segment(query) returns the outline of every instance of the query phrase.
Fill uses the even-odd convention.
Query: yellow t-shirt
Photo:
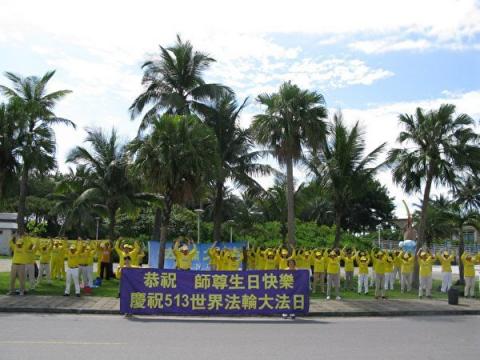
[[[27,247],[30,245],[30,242],[26,241],[25,240],[21,246],[17,243],[18,244],[14,244],[12,240],[10,240],[10,246],[13,252],[13,254],[12,263],[21,265],[24,264],[29,264],[29,259]]]
[[[385,271],[386,265],[385,267],[386,261],[385,256],[383,256],[380,258],[374,257],[373,260],[374,270],[376,274],[385,274],[386,270]]]
[[[176,261],[176,265],[178,269],[186,270],[191,269],[192,263],[193,260],[197,252],[195,247],[193,250],[188,252],[186,255],[177,249],[174,249],[174,254]]]
[[[349,257],[345,256],[344,258],[343,256],[344,264],[344,270],[347,272],[353,272],[354,270],[354,257]]]
[[[445,257],[442,255],[441,255],[437,257],[439,261],[441,264],[442,272],[452,272],[451,263],[453,262],[454,258],[454,256],[450,255],[446,257]]]
[[[425,260],[421,258],[418,259],[420,269],[419,273],[421,277],[427,277],[432,275],[432,266],[435,260],[435,259],[431,257],[427,257]]]
[[[407,260],[403,258],[402,259],[401,273],[408,274],[412,272],[413,270],[414,263],[414,259],[412,255],[411,258],[410,256]]]
[[[364,275],[369,273],[369,260],[368,256],[365,260],[366,261],[360,261],[361,257],[357,257],[357,261],[359,269],[359,274],[363,274]]]
[[[472,255],[471,260],[467,260],[466,258],[466,254],[463,254],[461,258],[462,261],[464,266],[464,276],[467,277],[474,277],[475,275],[475,269],[474,267],[475,263],[474,258]]]
[[[325,272],[326,262],[325,256],[321,256],[320,258],[316,256],[314,256],[313,259],[314,273],[323,273]]]
[[[327,273],[330,274],[338,274],[340,271],[340,257],[338,256],[334,256],[336,257],[327,257]]]

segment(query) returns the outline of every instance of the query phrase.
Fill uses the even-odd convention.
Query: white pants
[[[40,263],[39,268],[39,272],[37,280],[37,284],[39,284],[41,282],[44,271],[48,282],[50,283],[51,281],[51,275],[50,264],[48,263]]]
[[[390,287],[390,290],[393,290],[394,288],[394,273],[392,272],[388,272],[390,273],[385,273],[385,287],[384,285],[385,290],[388,290]]]
[[[372,266],[372,273],[370,277],[370,287],[373,287],[375,283],[376,274]]]
[[[395,282],[397,278],[398,275],[398,279],[401,280],[401,268],[399,267],[394,267],[394,269],[392,273],[393,282]]]
[[[426,296],[431,296],[432,282],[432,276],[425,276],[427,277],[420,276],[419,283],[419,296],[423,296],[423,290],[425,290]]]
[[[87,266],[87,277],[88,287],[93,287],[93,264]]]
[[[25,267],[25,284],[28,280],[30,283],[30,289],[34,289],[36,284],[35,273],[35,266],[32,262],[32,264],[26,264]]]
[[[79,268],[69,268],[67,269],[66,278],[66,283],[65,294],[70,294],[71,283],[73,279],[75,288],[75,292],[76,294],[80,294],[79,278]]]
[[[408,292],[411,291],[413,273],[401,273],[401,292],[408,291]]]
[[[469,296],[474,297],[475,287],[475,276],[467,276],[469,277],[465,277],[465,282],[464,295],[465,297]]]
[[[82,266],[84,265],[80,265],[79,268],[79,274],[81,279],[81,283],[82,283],[84,287],[90,287],[89,276],[89,267],[88,265]]]
[[[442,281],[441,292],[446,292],[451,288],[452,284],[452,272],[442,272]]]
[[[368,289],[369,275],[367,274],[359,274],[358,277],[358,293],[361,293],[362,291],[362,286],[365,294],[369,293],[368,292]]]

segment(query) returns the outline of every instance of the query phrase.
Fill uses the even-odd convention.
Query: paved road
[[[128,319],[116,316],[0,314],[0,356],[1,360],[20,359],[52,360],[61,359],[75,360],[80,359],[169,359],[196,360],[211,359],[246,360],[260,358],[267,360],[330,359],[423,359],[463,359],[478,359],[478,338],[480,326],[480,316],[420,317],[411,318],[301,319],[294,322],[276,319],[173,318],[136,318]]]

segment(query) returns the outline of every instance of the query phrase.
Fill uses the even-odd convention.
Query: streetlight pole
[[[197,215],[197,244],[201,243],[200,242],[200,217],[204,210],[199,208],[200,209],[195,209],[195,211]]]
[[[99,225],[100,217],[96,217],[96,240],[98,240],[99,236]]]
[[[233,243],[233,226],[234,222],[233,220],[229,220],[227,221],[230,227],[230,243]]]
[[[379,223],[379,225],[377,225],[378,235],[378,245],[380,249],[381,247],[381,233],[382,227]]]

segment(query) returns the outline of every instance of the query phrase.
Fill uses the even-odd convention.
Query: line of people
[[[120,278],[122,267],[139,266],[143,261],[145,253],[141,245],[137,242],[131,245],[121,240],[117,241],[113,247],[110,241],[73,240],[49,239],[38,239],[27,236],[19,238],[13,237],[10,241],[10,247],[13,253],[10,277],[10,290],[8,294],[12,295],[16,294],[16,282],[19,282],[18,294],[23,295],[27,292],[25,283],[29,282],[29,291],[33,291],[38,284],[45,278],[49,285],[53,279],[66,280],[64,296],[69,296],[73,283],[76,296],[80,296],[80,283],[88,293],[93,286],[94,276],[108,280],[113,276]],[[112,252],[113,248],[117,252],[119,259],[119,266],[114,275]],[[97,261],[97,273],[94,275],[94,265]],[[40,263],[37,267],[37,257]],[[36,274],[35,268],[39,269]]]

